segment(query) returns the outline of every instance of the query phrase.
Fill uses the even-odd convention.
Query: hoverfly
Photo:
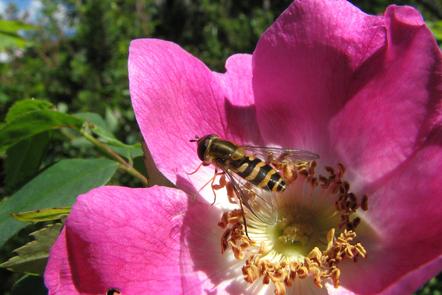
[[[106,293],[106,295],[120,295],[121,293],[118,289],[114,288],[110,288],[112,289],[108,289]]]
[[[294,163],[301,162],[310,162],[320,157],[318,155],[304,150],[271,147],[241,146],[235,144],[216,135],[210,134],[199,138],[197,137],[190,142],[197,142],[197,154],[203,165],[213,165],[221,170],[223,175],[227,175],[237,198],[239,199],[242,211],[242,204],[246,207],[255,215],[253,208],[249,201],[248,193],[255,188],[258,188],[266,191],[281,192],[286,189],[286,181],[281,172],[277,169],[275,164],[286,162]],[[212,190],[220,188],[215,186],[213,177],[212,182]],[[220,175],[215,172],[215,176]]]

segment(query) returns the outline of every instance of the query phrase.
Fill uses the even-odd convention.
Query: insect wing
[[[246,194],[246,191],[248,195],[248,191],[244,190],[245,189],[240,178],[236,177],[234,173],[227,169],[223,169],[228,178],[228,179],[231,184],[236,196],[243,205],[251,211],[253,210],[250,205],[249,203],[249,199]]]
[[[272,197],[267,198],[263,195],[266,194],[267,197],[271,196],[268,192],[266,193],[261,189],[245,180],[229,170],[224,170],[232,186],[235,193],[242,205],[248,209],[256,218],[263,222],[270,222],[267,220],[263,220],[263,218],[272,218],[269,213],[273,212],[274,205]]]
[[[293,149],[273,147],[244,146],[241,147],[246,151],[268,162],[276,161],[280,162],[285,161],[295,162],[306,161],[311,161],[319,158],[319,155],[315,154],[315,153],[304,150],[298,149]]]

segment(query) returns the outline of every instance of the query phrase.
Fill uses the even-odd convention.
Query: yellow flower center
[[[357,214],[358,210],[368,210],[366,195],[360,198],[350,191],[350,184],[343,179],[345,168],[340,163],[337,168],[325,167],[325,175],[316,175],[316,162],[284,163],[283,167],[278,167],[288,183],[286,191],[279,193],[261,192],[257,198],[251,198],[253,211],[247,210],[235,210],[224,213],[218,225],[224,229],[221,241],[221,252],[232,251],[235,258],[244,262],[242,270],[244,280],[251,284],[261,280],[265,284],[272,283],[275,287],[275,294],[285,294],[287,289],[296,281],[312,277],[314,284],[321,289],[326,281],[331,281],[336,288],[340,285],[340,262],[346,259],[357,261],[358,257],[366,258],[367,253],[362,244],[357,241],[356,229],[361,221]],[[243,213],[247,224],[247,235],[244,227]]]

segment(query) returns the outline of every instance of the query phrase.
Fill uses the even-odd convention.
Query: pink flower
[[[368,16],[346,1],[298,0],[293,3],[262,36],[253,55],[239,54],[231,56],[226,63],[227,72],[223,74],[212,72],[200,61],[173,43],[152,39],[135,40],[131,43],[129,61],[130,90],[136,117],[145,140],[159,169],[177,188],[154,187],[139,189],[107,186],[95,189],[78,198],[62,232],[51,251],[44,279],[51,294],[105,294],[108,289],[117,288],[123,294],[232,294],[283,291],[300,294],[408,294],[442,270],[442,204],[442,75],[441,52],[418,12],[410,7],[389,6],[383,16]],[[309,277],[302,279],[300,268],[290,286],[272,277],[269,285],[262,285],[264,276],[251,280],[244,259],[235,259],[231,248],[221,255],[221,237],[225,231],[217,225],[223,213],[233,206],[220,191],[215,206],[209,206],[213,199],[210,187],[196,193],[213,175],[213,167],[205,167],[192,176],[187,174],[199,165],[195,144],[188,141],[195,137],[213,133],[239,144],[272,145],[301,148],[320,154],[319,168],[343,163],[346,169],[345,178],[358,198],[366,193],[369,201],[369,211],[354,213],[363,221],[355,231],[367,258],[359,247],[356,264],[348,259],[339,264],[340,282],[333,275],[321,281],[323,289],[313,285],[315,275],[311,264]],[[307,178],[300,177],[284,193],[284,202],[306,202],[302,190]],[[329,205],[317,192],[323,192],[319,186],[309,197],[317,198],[301,211],[285,213],[299,216]],[[315,235],[314,213],[304,224],[313,221],[303,233]],[[346,244],[351,250],[356,254],[356,244]],[[293,207],[276,207],[276,211]],[[257,230],[264,225],[256,221]],[[322,251],[326,245],[317,244]]]

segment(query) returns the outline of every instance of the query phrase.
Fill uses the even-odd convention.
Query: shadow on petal
[[[242,279],[241,266],[231,257],[230,253],[221,254],[221,236],[223,231],[217,224],[221,217],[222,211],[218,208],[209,204],[203,198],[195,199],[189,196],[188,201],[188,209],[184,218],[181,230],[181,237],[182,261],[191,261],[191,263],[182,265],[182,271],[186,272],[190,271],[195,272],[201,272],[202,280],[198,286],[186,281],[185,292],[195,292],[196,288],[206,292],[213,291],[216,287],[219,293],[219,288],[232,289],[232,284],[230,281],[237,279]],[[191,187],[193,186],[184,179],[178,179],[180,187]],[[234,287],[235,291],[230,294],[237,294],[240,290],[244,291],[244,286]]]
[[[256,117],[256,108],[254,105],[242,106],[238,106],[233,104],[228,100],[226,98],[224,105],[226,114],[227,124],[227,128],[228,132],[232,137],[228,140],[237,140],[237,144],[243,144],[264,145],[259,128]]]

